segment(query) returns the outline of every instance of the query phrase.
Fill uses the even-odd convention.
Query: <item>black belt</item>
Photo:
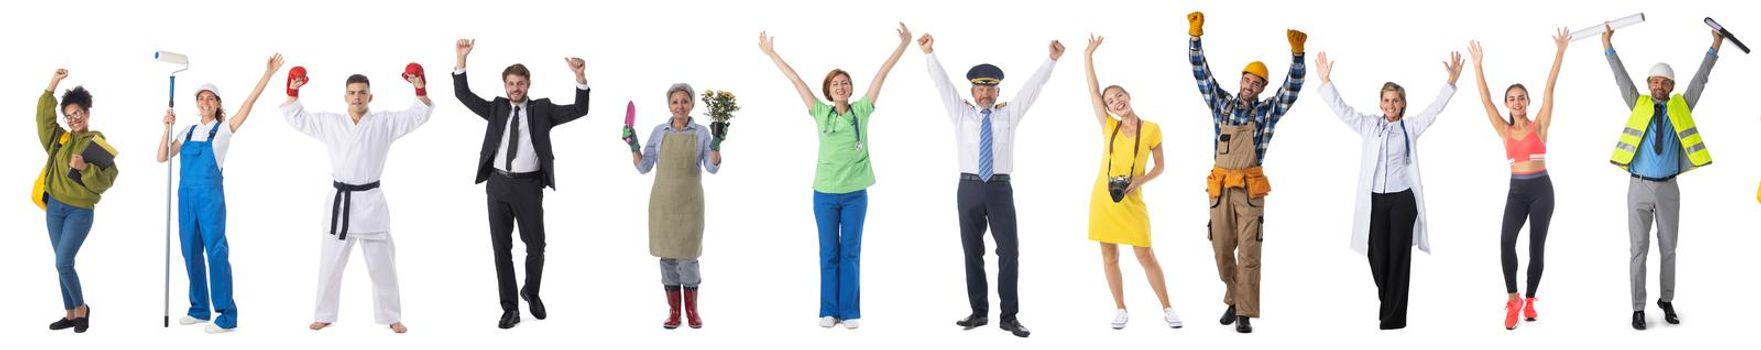
[[[1662,178],[1655,178],[1647,177],[1635,174],[1631,174],[1631,178],[1638,179],[1653,182],[1665,182],[1673,180],[1677,175],[1672,175]]]
[[[524,179],[537,178],[541,173],[536,171],[530,172],[513,172],[496,169],[493,172],[503,177],[511,179]]]
[[[333,187],[337,190],[333,200],[333,206],[332,219],[330,233],[338,237],[339,240],[345,240],[349,229],[349,215],[352,205],[352,193],[376,189],[380,187],[380,182],[376,181],[368,184],[356,185],[333,181]],[[340,217],[340,230],[338,229],[339,215]]]
[[[968,173],[961,173],[960,180],[965,181],[984,181],[979,175]],[[1009,182],[1010,178],[1009,174],[993,174],[990,181],[995,182]]]

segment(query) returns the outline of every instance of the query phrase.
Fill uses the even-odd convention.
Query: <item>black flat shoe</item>
[[[86,316],[77,317],[72,320],[73,325],[72,328],[75,333],[85,333],[89,328],[89,321],[92,311],[89,306],[85,306],[86,310]]]
[[[1657,305],[1665,312],[1665,321],[1670,324],[1679,324],[1680,322],[1671,302],[1665,302],[1660,299],[1657,301]]]
[[[1634,311],[1632,318],[1632,328],[1636,330],[1643,330],[1647,329],[1645,316],[1643,311]]]
[[[63,317],[64,318],[59,318],[54,322],[49,325],[49,330],[61,330],[70,328],[74,327],[74,320]]]
[[[511,310],[509,311],[504,311],[498,323],[498,327],[501,329],[508,329],[512,328],[521,322],[518,310]]]
[[[1235,328],[1236,332],[1245,334],[1253,332],[1253,328],[1250,322],[1250,318],[1246,317],[1236,317]]]
[[[519,295],[528,302],[529,311],[534,318],[540,320],[546,319],[547,315],[546,309],[541,299],[534,293],[530,293],[523,287]]]
[[[967,318],[957,321],[956,325],[961,327],[965,330],[969,330],[983,326],[988,324],[988,318],[983,315],[969,315]]]
[[[1024,338],[1028,337],[1031,333],[1027,327],[1023,325],[1017,320],[1005,320],[999,323],[1000,328],[1006,331],[1008,331],[1015,336]]]
[[[1228,325],[1232,324],[1236,322],[1238,317],[1236,314],[1234,305],[1230,305],[1228,308],[1219,320],[1222,325]]]

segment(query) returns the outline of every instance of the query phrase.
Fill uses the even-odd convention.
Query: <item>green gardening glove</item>
[[[711,126],[713,139],[710,146],[712,151],[720,151],[720,146],[726,138],[731,124],[726,122],[713,122]]]
[[[627,143],[632,153],[640,152],[640,144],[633,127],[627,125],[622,128],[622,140]]]

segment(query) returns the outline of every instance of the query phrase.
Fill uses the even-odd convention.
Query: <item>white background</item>
[[[1498,1],[1462,2],[1362,1],[1139,2],[1105,1],[1024,3],[927,1],[797,2],[624,1],[577,3],[200,2],[15,3],[0,16],[8,47],[0,72],[5,148],[0,184],[12,184],[0,207],[13,238],[0,248],[0,334],[21,348],[138,346],[265,347],[404,345],[573,344],[630,348],[745,346],[889,348],[913,345],[1047,348],[1192,345],[1267,348],[1321,343],[1371,346],[1579,344],[1640,347],[1735,340],[1758,305],[1745,288],[1753,274],[1756,160],[1758,113],[1744,102],[1754,93],[1755,61],[1727,42],[1696,116],[1717,163],[1684,175],[1677,304],[1685,324],[1667,327],[1653,305],[1649,332],[1629,329],[1625,174],[1606,161],[1626,114],[1597,38],[1572,42],[1560,77],[1549,165],[1558,197],[1538,321],[1502,330],[1504,294],[1496,245],[1509,175],[1500,142],[1487,126],[1468,63],[1452,105],[1422,142],[1434,254],[1415,256],[1408,330],[1376,331],[1376,300],[1365,259],[1348,249],[1358,139],[1323,106],[1313,62],[1302,96],[1279,128],[1265,164],[1274,184],[1265,235],[1262,315],[1252,336],[1212,323],[1224,308],[1206,233],[1202,181],[1210,164],[1212,127],[1186,63],[1186,12],[1205,10],[1208,56],[1226,90],[1237,89],[1232,71],[1251,60],[1265,60],[1278,83],[1287,67],[1286,27],[1307,31],[1309,53],[1327,51],[1337,62],[1334,79],[1350,104],[1374,111],[1377,86],[1391,79],[1410,88],[1412,109],[1423,108],[1445,76],[1438,63],[1473,38],[1484,41],[1492,90],[1521,81],[1538,97],[1552,56],[1551,29],[1585,27],[1643,10],[1650,21],[1619,31],[1614,42],[1637,80],[1658,60],[1673,64],[1683,89],[1711,40],[1701,18],[1710,15],[1761,45],[1761,26],[1747,5],[1728,1]],[[227,162],[229,225],[241,329],[215,338],[194,327],[160,329],[165,165],[151,162],[166,98],[165,67],[151,59],[155,49],[187,53],[195,64],[177,80],[180,124],[196,120],[192,88],[205,81],[219,84],[228,112],[236,112],[272,52],[312,71],[305,102],[314,109],[342,111],[343,78],[358,71],[374,79],[377,109],[403,108],[413,96],[397,74],[411,60],[427,65],[436,110],[429,124],[398,142],[385,173],[409,334],[396,336],[371,322],[368,280],[359,257],[349,267],[340,323],[319,333],[304,329],[310,320],[329,169],[320,144],[289,129],[279,114],[284,68],[238,134]],[[971,64],[990,62],[1006,69],[1005,103],[1059,38],[1069,49],[1020,131],[1014,179],[1022,229],[1022,319],[1036,334],[1020,340],[992,327],[963,332],[951,324],[967,313],[954,204],[956,160],[952,130],[925,74],[924,56],[913,43],[890,76],[873,123],[872,154],[879,183],[871,188],[864,252],[864,328],[854,331],[816,328],[818,266],[810,196],[816,150],[814,129],[786,80],[756,47],[756,32],[770,30],[781,53],[816,90],[825,71],[844,67],[863,88],[896,44],[895,22],[903,20],[914,32],[935,34],[940,58],[957,81]],[[476,37],[473,92],[501,96],[496,71],[520,61],[533,70],[533,95],[568,100],[573,83],[561,56],[580,56],[587,60],[593,108],[587,118],[554,130],[559,190],[547,193],[549,244],[545,296],[552,318],[500,331],[482,185],[471,184],[484,124],[450,96],[454,39]],[[702,330],[661,330],[665,307],[644,231],[649,177],[636,174],[617,138],[624,101],[637,101],[641,128],[664,121],[664,89],[673,82],[738,92],[741,105],[720,175],[708,176]],[[1109,38],[1097,55],[1102,84],[1120,84],[1133,91],[1138,112],[1165,128],[1166,175],[1144,188],[1153,214],[1155,246],[1186,329],[1168,330],[1133,258],[1123,259],[1132,324],[1122,332],[1106,328],[1113,312],[1094,243],[1086,240],[1088,200],[1102,143],[1085,95],[1082,52],[1088,32]],[[77,265],[96,320],[88,337],[43,330],[61,312],[41,213],[25,199],[41,163],[30,116],[45,81],[58,66],[72,70],[62,89],[84,84],[96,96],[90,124],[122,149],[119,183],[105,195]],[[172,317],[187,308],[181,262],[173,261]]]

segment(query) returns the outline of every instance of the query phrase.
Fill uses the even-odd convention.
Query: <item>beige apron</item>
[[[659,150],[659,158],[649,204],[649,238],[651,255],[662,258],[691,259],[699,257],[701,253],[704,222],[704,197],[699,166],[700,147],[697,133],[665,132]]]

